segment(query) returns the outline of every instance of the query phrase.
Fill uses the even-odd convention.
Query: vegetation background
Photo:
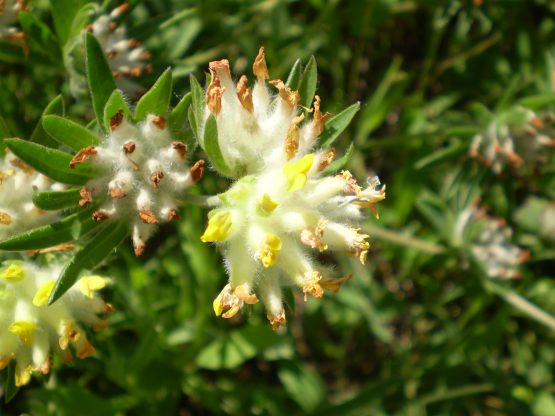
[[[242,0],[134,0],[124,19],[129,34],[143,43],[152,54],[153,73],[138,81],[148,88],[168,65],[174,70],[174,103],[189,90],[188,74],[203,78],[209,61],[228,57],[235,74],[247,73],[260,45],[264,45],[271,77],[284,79],[297,57],[306,63],[311,55],[316,56],[319,72],[317,93],[322,97],[323,109],[335,113],[357,100],[363,106],[337,147],[343,152],[352,140],[356,147],[348,168],[360,179],[376,173],[387,186],[387,199],[381,204],[379,221],[370,217],[363,227],[371,236],[372,248],[366,267],[340,257],[340,269],[356,275],[338,294],[326,295],[322,301],[289,298],[289,329],[281,336],[271,330],[260,307],[231,321],[215,318],[211,302],[227,280],[218,253],[198,240],[205,225],[205,210],[190,206],[182,207],[182,222],[162,228],[139,260],[126,243],[100,271],[116,282],[104,294],[115,307],[108,329],[93,336],[97,356],[65,366],[57,362],[51,375],[36,379],[7,404],[2,403],[0,414],[67,415],[161,415],[244,414],[267,415],[299,414],[340,415],[555,415],[555,411],[554,282],[555,231],[548,232],[537,210],[555,198],[555,158],[551,158],[528,176],[508,171],[498,175],[466,156],[471,140],[496,114],[522,101],[549,110],[555,101],[555,7],[550,0],[365,0],[254,1]],[[92,117],[89,102],[72,99],[62,43],[68,27],[59,23],[75,15],[86,0],[35,0],[21,23],[28,34],[28,55],[15,45],[0,43],[0,112],[12,136],[29,137],[49,101],[62,92],[67,115],[83,122]],[[467,247],[455,244],[450,236],[454,219],[471,197],[479,196],[492,215],[502,217],[514,230],[514,242],[532,253],[517,281],[492,281],[469,259]],[[203,192],[214,193],[227,188],[227,181],[209,173],[202,181]],[[100,8],[108,12],[120,3],[106,0]]]

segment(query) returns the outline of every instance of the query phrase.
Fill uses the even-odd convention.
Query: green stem
[[[444,247],[428,242],[405,235],[368,224],[364,226],[364,231],[374,237],[401,245],[411,247],[425,252],[431,254],[440,254],[446,251]]]

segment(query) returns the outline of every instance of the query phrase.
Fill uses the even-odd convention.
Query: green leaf
[[[15,251],[33,250],[46,248],[76,240],[86,234],[100,224],[92,219],[92,214],[98,207],[95,205],[71,215],[58,222],[33,229],[7,239],[0,241],[0,250]]]
[[[218,137],[217,124],[214,116],[210,115],[207,120],[204,133],[204,142],[205,150],[211,162],[218,172],[226,176],[231,176],[231,170],[227,164],[220,149]]]
[[[102,48],[92,33],[86,33],[86,69],[88,82],[93,106],[96,116],[99,125],[103,126],[104,108],[113,91],[117,88],[110,68]]]
[[[190,121],[192,118],[196,124],[190,126],[193,128],[193,129],[197,138],[199,138],[200,130],[200,124],[203,119],[205,100],[204,96],[204,92],[202,88],[195,77],[191,74],[190,80],[192,99],[192,107],[193,117],[189,117]]]
[[[8,126],[3,117],[0,114],[0,157],[3,157],[5,152],[5,143],[3,139],[7,138],[11,136]]]
[[[92,270],[114,250],[127,236],[130,231],[126,222],[116,222],[108,224],[97,234],[67,263],[58,279],[49,299],[49,304],[53,303],[61,297],[67,290],[71,288],[78,278],[81,271],[86,270]]]
[[[79,164],[72,169],[68,166],[73,157],[70,154],[44,146],[19,139],[6,139],[6,144],[14,154],[26,163],[38,171],[58,182],[74,185],[82,185],[98,174],[95,168],[84,164]]]
[[[425,168],[434,165],[438,163],[447,161],[452,159],[463,153],[468,152],[469,142],[467,141],[463,142],[456,142],[447,147],[443,148],[432,153],[416,161],[414,166],[416,170]]]
[[[135,111],[135,118],[138,122],[144,120],[148,114],[160,115],[163,116],[167,112],[172,90],[172,76],[171,69],[167,68],[148,92],[143,95],[137,104]]]
[[[35,14],[24,11],[18,13],[19,22],[26,35],[26,39],[29,46],[33,51],[38,51],[52,60],[56,60],[60,58],[61,51],[59,47],[57,39],[51,31],[48,25],[44,24]]]
[[[545,93],[547,94],[542,94],[526,97],[520,100],[519,103],[524,106],[529,107],[534,110],[543,109],[544,107],[555,103],[555,93]]]
[[[49,135],[59,142],[75,150],[79,150],[90,145],[98,145],[100,142],[99,138],[93,133],[84,127],[68,119],[54,115],[48,115],[43,117],[42,121],[43,127]]]
[[[314,98],[315,93],[317,85],[317,65],[314,56],[311,57],[304,70],[298,85],[298,91],[300,95],[301,99],[300,104],[305,107],[310,107]]]
[[[192,106],[190,106],[187,113],[188,117],[188,121],[191,128],[196,139],[197,138],[198,140],[198,133],[196,120],[194,111],[193,110]]]
[[[293,65],[293,66],[288,76],[287,80],[285,84],[288,88],[290,88],[297,91],[301,77],[301,60],[297,59]]]
[[[84,2],[83,0],[50,0],[51,7],[50,10],[52,14],[57,35],[62,46],[66,44],[70,36],[74,21],[76,15]]]
[[[9,403],[15,396],[20,389],[15,385],[15,380],[16,360],[12,360],[8,365],[7,369],[5,373],[4,381],[3,385],[4,387],[5,403]]]
[[[123,111],[124,116],[131,119],[131,112],[126,102],[121,90],[117,89],[112,92],[104,108],[103,117],[105,130],[108,131],[110,130],[110,121],[118,112]]]
[[[32,199],[33,203],[39,208],[46,210],[58,210],[77,206],[80,199],[80,187],[61,191],[53,191],[37,192],[33,194]]]
[[[320,147],[325,148],[330,147],[347,127],[360,108],[360,102],[357,102],[342,111],[328,120],[324,125],[324,129],[320,138]]]
[[[351,142],[349,146],[344,155],[340,158],[334,161],[324,170],[323,174],[326,175],[334,173],[338,171],[344,167],[350,160],[353,154],[354,150],[354,143]]]
[[[317,409],[325,400],[325,386],[319,374],[309,366],[303,364],[291,363],[285,365],[278,370],[278,376],[284,387],[291,397],[294,400],[299,404],[306,413],[310,413]]]
[[[190,92],[183,96],[183,97],[177,105],[172,111],[168,119],[168,126],[171,131],[175,132],[183,130],[185,123],[187,119],[188,113],[189,108],[192,101],[192,93]]]
[[[58,142],[52,139],[48,133],[44,129],[41,119],[37,124],[30,138],[30,141],[52,147],[58,147]],[[42,117],[53,114],[63,116],[65,112],[63,99],[61,95],[59,95],[52,100],[47,106],[43,112]]]

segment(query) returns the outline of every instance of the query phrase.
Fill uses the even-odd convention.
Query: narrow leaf
[[[15,396],[19,390],[19,389],[15,384],[16,360],[12,360],[8,365],[4,380],[4,385],[5,403],[9,403]]]
[[[8,126],[3,117],[0,114],[0,157],[4,156],[5,150],[5,143],[3,139],[7,138],[11,136]]]
[[[317,83],[317,65],[314,56],[311,57],[304,70],[298,85],[298,91],[300,95],[301,99],[301,105],[307,108],[311,106],[316,91]]]
[[[97,206],[93,206],[68,216],[61,221],[34,229],[1,241],[0,242],[0,250],[13,251],[36,250],[50,247],[76,240],[86,234],[100,224],[92,219],[92,214],[97,208]]]
[[[41,121],[39,121],[36,126],[30,138],[30,141],[52,147],[58,147],[58,142],[52,139],[48,133],[44,129]],[[52,114],[57,115],[63,116],[65,112],[63,100],[61,94],[52,100],[47,106],[43,112],[42,117]]]
[[[104,127],[106,131],[110,131],[110,121],[118,112],[123,111],[124,116],[131,119],[131,112],[126,102],[121,90],[117,89],[112,92],[104,108],[103,118],[104,122]]]
[[[78,278],[81,271],[86,270],[92,270],[114,250],[128,235],[128,226],[126,222],[115,222],[117,223],[108,224],[85,245],[66,265],[57,281],[49,299],[49,304],[53,303],[63,295],[67,290],[71,288]]]
[[[96,135],[82,126],[68,119],[54,115],[48,115],[43,117],[42,121],[43,127],[50,136],[59,142],[75,150],[81,149],[89,145],[97,145],[100,141]]]
[[[360,103],[358,102],[350,106],[331,118],[325,123],[323,132],[320,138],[320,147],[325,148],[330,147],[347,127],[360,108]]]
[[[171,69],[167,68],[164,72],[158,79],[151,89],[143,95],[137,104],[135,111],[135,118],[138,122],[144,120],[148,114],[165,115],[168,109],[172,88],[172,76]]]
[[[200,123],[202,122],[204,110],[204,106],[205,102],[203,89],[202,88],[195,77],[191,75],[190,77],[190,81],[192,97],[192,109],[194,117],[196,124],[193,128],[198,139],[199,138],[200,130]]]
[[[33,168],[56,181],[67,184],[76,185],[82,185],[95,176],[97,172],[93,167],[82,164],[77,165],[74,169],[69,168],[69,164],[72,159],[70,154],[44,146],[19,139],[6,139],[6,144],[15,155]]]
[[[301,60],[297,59],[293,65],[293,66],[288,76],[286,83],[285,83],[287,87],[297,91],[301,77]]]
[[[116,86],[112,73],[102,48],[92,33],[86,33],[86,69],[88,82],[93,106],[96,116],[99,125],[103,125],[104,108],[107,102]]]
[[[168,126],[171,131],[178,131],[183,130],[187,117],[189,108],[192,101],[192,94],[190,92],[183,96],[183,97],[177,105],[172,111],[168,119]]]
[[[33,194],[32,199],[33,203],[39,208],[45,210],[58,210],[77,206],[80,199],[80,187],[61,191],[53,191],[37,192]]]
[[[545,94],[541,94],[527,97],[523,98],[519,101],[521,105],[532,108],[536,110],[544,108],[546,106],[551,105],[555,103],[555,93],[547,93]]]
[[[331,174],[340,170],[341,169],[348,163],[352,156],[354,151],[354,143],[351,142],[347,150],[344,155],[340,158],[334,161],[325,169],[323,173],[324,175],[329,174]]]
[[[205,150],[211,162],[218,172],[226,176],[231,176],[231,171],[224,158],[219,145],[217,126],[216,121],[213,115],[210,115],[207,120],[204,135],[204,140]]]

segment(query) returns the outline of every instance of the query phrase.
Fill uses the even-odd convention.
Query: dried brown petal
[[[331,117],[331,113],[327,112],[324,114],[321,113],[320,108],[320,97],[316,94],[314,101],[314,113],[313,120],[312,124],[315,136],[320,136],[323,131],[325,122]]]
[[[92,194],[90,190],[86,187],[82,187],[80,190],[80,195],[79,206],[83,207],[91,203],[92,201]]]
[[[158,188],[160,183],[164,176],[164,173],[161,171],[154,171],[150,176],[150,180],[153,184],[155,188]]]
[[[260,47],[258,54],[254,61],[253,66],[253,72],[259,80],[269,79],[269,75],[265,59],[264,51],[264,47]]]
[[[139,216],[142,221],[148,224],[156,224],[159,222],[158,221],[154,214],[151,210],[146,210],[144,209],[139,211]]]
[[[292,123],[288,130],[286,139],[284,145],[284,151],[288,160],[292,159],[297,153],[299,148],[299,130],[298,125],[304,118],[304,112],[301,115],[293,118]]]
[[[168,220],[172,221],[177,220],[179,220],[180,217],[178,211],[175,209],[171,209],[168,214]]]
[[[254,111],[252,93],[248,85],[248,79],[244,74],[240,79],[237,85],[237,89],[236,90],[238,98],[241,104],[245,109],[251,113]]]
[[[221,110],[221,98],[226,88],[221,87],[220,80],[217,74],[213,71],[211,81],[207,89],[206,94],[206,99],[207,105],[211,113],[215,115],[219,114]]]
[[[218,61],[213,61],[209,63],[209,69],[211,73],[212,77],[216,74],[220,77],[224,78],[225,80],[225,77],[231,77],[230,70],[229,62],[227,59],[223,59]]]
[[[115,115],[110,118],[110,128],[111,130],[115,130],[122,122],[124,117],[124,113],[123,110],[119,110]]]
[[[177,141],[176,141],[172,143],[172,147],[179,155],[183,160],[186,156],[187,152],[187,147],[184,143]]]
[[[7,213],[2,211],[0,211],[0,224],[3,225],[10,225],[12,221],[12,220],[11,216]]]
[[[111,60],[115,58],[117,56],[118,52],[116,50],[112,50],[110,51],[106,54],[107,58],[107,59]]]
[[[300,100],[300,96],[298,91],[294,91],[287,87],[285,85],[280,79],[270,81],[271,84],[275,86],[278,90],[280,96],[285,103],[292,109],[296,108],[296,107]]]
[[[92,218],[94,221],[98,221],[98,222],[106,220],[110,218],[108,214],[106,212],[100,211],[96,211],[92,214]]]
[[[336,151],[335,148],[328,148],[326,152],[321,158],[318,167],[318,171],[320,172],[322,171],[330,165],[333,161],[336,155]]]
[[[145,246],[144,242],[140,241],[134,243],[134,253],[136,257],[140,257],[144,253],[145,247]]]
[[[202,177],[204,172],[204,160],[198,160],[193,166],[190,171],[191,171],[191,175],[194,182],[195,182],[199,181]]]
[[[157,115],[152,117],[152,123],[162,130],[165,129],[166,123],[166,121],[164,117]]]
[[[125,154],[131,154],[135,151],[136,147],[135,141],[129,140],[125,143],[124,143],[122,147]]]
[[[121,189],[117,187],[115,187],[110,190],[110,196],[115,199],[121,199],[127,196],[127,194]]]
[[[94,146],[90,145],[86,147],[81,149],[77,152],[77,153],[72,159],[69,164],[70,168],[74,169],[77,164],[83,163],[87,160],[92,156],[97,154],[96,148]]]

